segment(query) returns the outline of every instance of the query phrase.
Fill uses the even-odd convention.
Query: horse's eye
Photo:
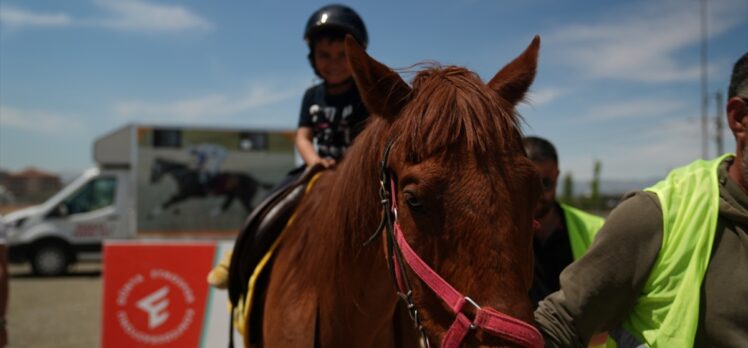
[[[404,194],[406,203],[409,207],[410,208],[415,211],[422,211],[423,207],[423,203],[416,195],[411,192],[406,191]]]

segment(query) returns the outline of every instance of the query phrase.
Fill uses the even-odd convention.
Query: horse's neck
[[[336,241],[334,248],[338,248],[340,258],[337,267],[341,267],[355,275],[386,265],[378,262],[382,255],[382,251],[377,242],[364,246],[364,241],[376,231],[381,210],[376,193],[376,189],[372,190],[369,186],[376,187],[376,181],[355,185],[356,179],[346,177],[346,171],[328,172],[329,177],[325,181],[320,188],[321,204],[318,204],[316,216],[321,217],[325,214],[324,221],[319,224],[330,239]]]
[[[381,245],[378,241],[362,249],[348,262],[338,267],[335,276],[336,280],[320,293],[320,324],[323,329],[322,339],[327,347],[349,346],[353,343],[368,342],[380,342],[370,347],[387,347],[381,343],[383,338],[388,338],[383,342],[393,342],[393,322],[397,300],[382,252]]]
[[[335,233],[331,238],[337,240],[338,254],[333,257],[332,280],[320,296],[320,308],[345,308],[344,311],[337,310],[325,315],[322,311],[320,320],[331,326],[344,325],[350,329],[334,336],[342,341],[332,343],[350,343],[349,338],[386,334],[392,329],[391,322],[397,300],[384,256],[380,236],[367,246],[362,244],[376,230],[381,211],[376,189],[378,183],[370,178],[357,178],[345,177],[352,172],[343,167],[339,171],[330,173],[327,202],[332,205],[326,209],[335,216],[329,231],[316,231],[320,233]]]

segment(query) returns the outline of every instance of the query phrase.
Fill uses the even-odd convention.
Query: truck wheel
[[[44,243],[35,248],[32,256],[31,263],[34,274],[41,276],[58,276],[66,273],[70,260],[66,246],[60,243]]]

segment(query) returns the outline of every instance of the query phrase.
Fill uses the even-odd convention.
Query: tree
[[[563,180],[562,192],[561,201],[567,204],[572,204],[574,199],[573,192],[573,180],[571,172],[567,172]]]

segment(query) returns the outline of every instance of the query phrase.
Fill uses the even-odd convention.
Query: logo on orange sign
[[[135,340],[152,345],[156,345],[171,342],[183,335],[194,321],[196,312],[194,307],[195,301],[194,292],[186,282],[178,275],[163,269],[152,269],[147,275],[137,274],[132,277],[117,291],[117,303],[118,309],[116,315],[118,322],[124,331]],[[131,304],[133,297],[135,304]]]

